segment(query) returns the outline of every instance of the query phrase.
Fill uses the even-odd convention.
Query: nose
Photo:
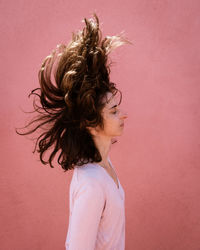
[[[121,114],[121,118],[126,119],[128,116],[127,112],[124,112],[122,109]]]

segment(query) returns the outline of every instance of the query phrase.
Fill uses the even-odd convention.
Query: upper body
[[[69,198],[70,206],[69,225],[65,244],[66,250],[125,250],[125,209],[124,205],[125,199],[125,192],[118,179],[119,187],[118,187],[113,179],[102,166],[96,163],[89,163],[79,167],[75,167],[70,186],[70,196]]]
[[[125,225],[124,206],[124,191],[114,172],[112,167],[109,167],[108,156],[113,140],[117,136],[121,136],[127,115],[121,108],[122,93],[110,79],[110,64],[108,64],[108,55],[112,50],[128,41],[119,35],[113,36],[106,36],[103,40],[99,24],[99,18],[94,14],[95,19],[84,19],[86,25],[83,30],[72,34],[72,40],[67,44],[59,44],[43,61],[38,74],[40,86],[29,93],[39,98],[40,107],[34,99],[33,103],[34,111],[40,113],[26,127],[35,123],[35,127],[26,133],[17,133],[25,136],[42,128],[42,133],[37,137],[34,153],[38,143],[41,163],[45,164],[49,163],[53,169],[52,161],[58,152],[60,153],[57,161],[65,171],[75,169],[70,187],[70,212],[69,229],[65,247],[70,250],[112,249],[119,250],[124,250]],[[47,162],[44,158],[45,152],[50,149],[52,150]],[[91,163],[85,164],[88,159],[98,164]],[[55,75],[52,81],[52,74]]]

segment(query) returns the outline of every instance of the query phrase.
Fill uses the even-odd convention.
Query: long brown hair
[[[102,34],[99,28],[99,19],[94,12],[94,19],[84,19],[86,25],[83,30],[76,33],[72,32],[72,39],[67,45],[63,44],[58,45],[44,60],[39,71],[38,75],[40,87],[32,90],[29,96],[34,95],[34,97],[39,98],[39,105],[37,105],[34,98],[33,104],[34,112],[39,113],[25,128],[36,123],[34,128],[24,133],[19,133],[16,128],[16,133],[20,135],[25,135],[30,134],[41,128],[45,130],[37,138],[35,145],[34,153],[38,144],[37,152],[40,154],[40,161],[44,164],[48,164],[53,168],[52,162],[56,154],[60,151],[57,161],[65,171],[73,169],[75,165],[80,166],[89,162],[100,162],[102,159],[100,154],[94,143],[92,137],[87,128],[88,126],[95,127],[98,125],[103,129],[103,120],[101,112],[105,105],[102,101],[108,91],[115,95],[118,91],[122,97],[121,92],[116,88],[116,84],[110,81],[109,76],[111,63],[108,65],[108,54],[117,47],[125,43],[132,43],[120,35],[114,36],[107,36],[102,41]],[[44,153],[53,146],[53,148],[48,160],[44,160]],[[51,80],[52,71],[54,74],[54,81]]]

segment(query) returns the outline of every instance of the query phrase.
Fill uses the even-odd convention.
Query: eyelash
[[[115,114],[118,113],[116,112],[118,111],[115,111],[111,113]]]

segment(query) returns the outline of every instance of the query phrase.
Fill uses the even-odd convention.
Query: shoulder
[[[81,166],[75,167],[74,171],[74,175],[73,177],[74,181],[73,186],[75,188],[79,188],[83,186],[87,186],[89,188],[93,188],[98,189],[103,188],[103,183],[104,181],[101,169],[100,168],[97,164],[93,163],[88,163]]]
[[[99,199],[98,203],[105,199],[105,193],[102,175],[101,169],[99,169],[99,166],[92,164],[94,163],[89,163],[80,167],[76,167],[74,170],[73,183],[71,187],[71,192],[72,194],[74,199],[77,199],[81,197],[87,199],[91,198]]]
[[[102,173],[100,168],[97,164],[93,163],[87,163],[80,167],[78,167],[74,170],[77,172],[77,181],[79,182],[83,182],[81,181],[87,182],[92,184],[93,182],[97,182],[101,181],[102,177]]]

